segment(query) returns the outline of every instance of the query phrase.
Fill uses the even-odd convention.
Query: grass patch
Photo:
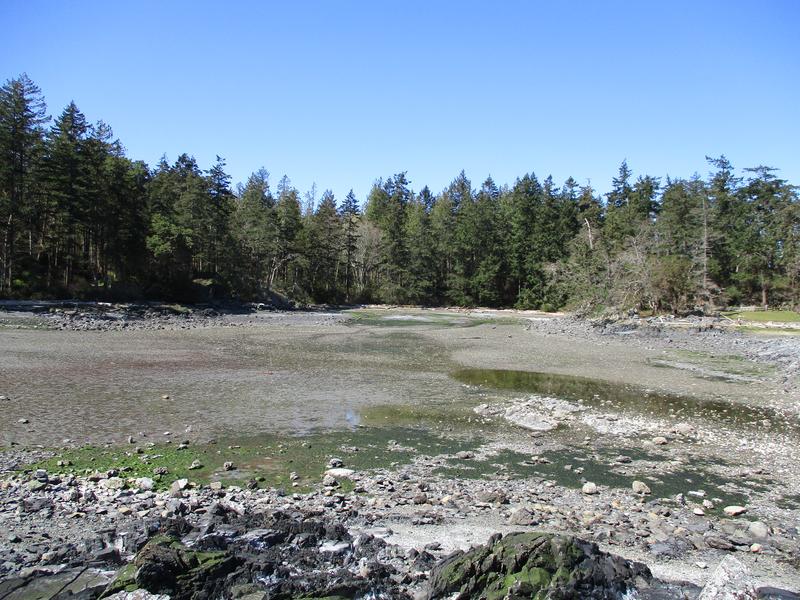
[[[781,311],[775,310],[769,310],[767,311],[736,311],[722,313],[727,317],[735,320],[739,319],[743,321],[762,322],[800,323],[800,313],[786,310]]]

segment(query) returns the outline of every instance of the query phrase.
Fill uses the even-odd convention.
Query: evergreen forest
[[[234,188],[223,159],[203,169],[189,153],[151,166],[129,156],[106,123],[90,123],[73,102],[50,119],[41,91],[25,74],[6,82],[0,90],[0,298],[76,298],[118,300],[148,299],[194,301],[213,299],[261,300],[277,293],[302,303],[389,303],[586,310],[627,309],[680,313],[744,304],[796,308],[800,305],[800,205],[797,188],[779,177],[776,169],[764,165],[738,170],[723,156],[699,158],[697,167],[705,173],[684,179],[635,174],[624,160],[606,195],[571,177],[562,183],[527,172],[511,183],[473,182],[461,171],[444,190],[414,189],[403,171],[377,179],[366,198],[337,198],[329,191],[300,193],[286,176],[273,181],[263,168]]]

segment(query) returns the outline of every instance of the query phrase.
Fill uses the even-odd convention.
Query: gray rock
[[[595,495],[598,491],[597,485],[593,482],[586,482],[582,487],[582,493],[588,495]]]
[[[135,480],[135,485],[141,490],[146,491],[151,491],[154,487],[154,480],[148,477],[143,477]]]
[[[726,556],[715,570],[699,595],[698,600],[756,600],[758,596],[747,569],[742,563],[732,556]]]
[[[753,539],[761,541],[766,540],[769,536],[769,530],[766,524],[760,521],[755,521],[750,523],[748,527],[748,531],[750,535]]]
[[[647,495],[651,494],[651,490],[645,483],[641,481],[635,480],[632,484],[632,488],[633,492],[638,494]]]
[[[178,479],[171,484],[170,489],[170,495],[174,498],[179,498],[183,497],[183,490],[187,487],[188,483],[188,479]]]
[[[326,471],[325,474],[337,479],[341,478],[346,479],[351,478],[355,474],[355,470],[344,468],[338,467],[340,468],[331,468]]]
[[[525,507],[518,507],[511,511],[507,522],[512,525],[527,526],[535,525],[537,521],[534,516],[534,513],[529,509]]]
[[[99,486],[110,490],[122,490],[125,486],[125,482],[122,478],[118,477],[110,477],[99,482]]]

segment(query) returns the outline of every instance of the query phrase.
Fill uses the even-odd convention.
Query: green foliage
[[[303,302],[377,302],[556,309],[566,306],[588,311],[630,309],[679,312],[742,303],[796,307],[800,305],[800,212],[797,189],[763,166],[745,170],[743,179],[724,156],[707,159],[714,170],[707,178],[667,179],[663,187],[658,177],[635,175],[624,160],[603,203],[594,190],[570,178],[559,188],[550,176],[541,181],[532,173],[520,177],[510,189],[488,178],[477,190],[463,171],[438,195],[425,186],[417,195],[404,172],[376,181],[362,211],[352,190],[339,206],[329,190],[317,202],[316,185],[302,198],[285,175],[272,194],[267,170],[260,169],[234,191],[222,157],[205,171],[186,153],[171,164],[164,158],[153,168],[128,158],[106,123],[91,124],[73,102],[49,125],[40,91],[24,74],[0,87],[0,296],[74,296],[118,298],[142,295],[191,300],[202,286],[204,298],[220,293],[245,299],[266,298],[277,292]]]

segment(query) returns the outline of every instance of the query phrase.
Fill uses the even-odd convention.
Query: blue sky
[[[154,164],[164,152],[173,161],[183,151],[194,155],[205,169],[221,154],[236,183],[263,165],[270,172],[273,189],[284,172],[301,191],[331,188],[340,200],[352,186],[362,202],[375,178],[406,170],[415,190],[427,184],[437,193],[463,169],[477,187],[490,173],[498,183],[509,183],[528,171],[563,182],[570,175],[605,192],[624,158],[636,174],[683,176],[709,171],[703,157],[725,153],[737,168],[766,164],[779,168],[780,176],[800,184],[800,35],[800,1],[736,2],[515,2],[427,1],[225,2],[183,1],[121,2],[2,0],[0,21],[7,23],[0,41],[0,79],[26,72],[42,88],[51,114],[57,115],[72,98],[91,121],[102,119],[111,125],[131,156]]]

